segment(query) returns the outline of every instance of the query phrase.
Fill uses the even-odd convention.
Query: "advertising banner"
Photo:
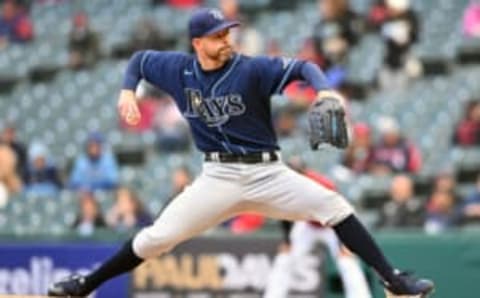
[[[29,295],[45,295],[49,284],[53,281],[58,280],[75,273],[85,273],[90,271],[96,267],[109,256],[119,248],[115,245],[111,244],[100,244],[96,243],[91,245],[85,244],[47,244],[43,245],[39,244],[0,244],[0,294]],[[128,276],[123,276],[107,283],[89,297],[104,297],[127,298],[129,292],[128,287],[129,285]]]
[[[200,238],[192,240],[179,246],[171,253],[147,262],[135,270],[132,276],[132,298],[261,298],[269,276],[272,270],[278,242],[273,239],[237,237],[226,237],[224,238]],[[324,265],[324,254],[316,252],[297,259],[294,264],[291,285],[290,297],[301,298],[315,298],[324,297],[324,283],[323,279]]]

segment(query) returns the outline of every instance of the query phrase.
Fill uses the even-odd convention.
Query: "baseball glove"
[[[344,109],[339,99],[332,96],[328,96],[316,100],[310,107],[308,113],[310,145],[313,150],[318,150],[319,146],[320,145],[325,143],[330,144],[338,148],[346,148],[348,145],[348,135]]]

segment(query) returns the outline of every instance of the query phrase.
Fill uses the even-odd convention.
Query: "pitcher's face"
[[[196,52],[199,55],[206,57],[211,60],[224,63],[229,60],[233,53],[233,43],[230,37],[230,29],[226,29],[216,33],[206,36],[194,39],[193,44]]]

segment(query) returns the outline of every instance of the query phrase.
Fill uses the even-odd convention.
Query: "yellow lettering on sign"
[[[133,287],[136,289],[147,289],[150,283],[155,284],[162,283],[158,279],[162,276],[161,263],[161,259],[150,259],[144,263],[134,270],[133,275]]]
[[[188,289],[192,290],[205,289],[220,289],[223,283],[216,255],[200,255],[194,256],[190,254],[184,254],[177,258],[175,255],[169,255],[156,259],[152,259],[139,266],[133,273],[133,285],[135,289],[145,290],[150,288],[157,289],[168,287],[179,289]]]

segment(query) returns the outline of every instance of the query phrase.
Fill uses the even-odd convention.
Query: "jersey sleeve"
[[[171,94],[174,85],[178,80],[179,74],[187,59],[187,55],[182,53],[170,51],[149,51],[140,51],[135,53],[130,60],[125,76],[123,87],[126,89],[135,89],[141,79],[144,79],[153,85]]]
[[[290,82],[302,78],[301,73],[301,69],[304,62],[295,59],[284,57],[274,57],[260,56],[255,58],[254,59],[254,66],[256,70],[256,78],[258,81],[260,91],[268,93],[269,95],[281,93],[284,87]]]

